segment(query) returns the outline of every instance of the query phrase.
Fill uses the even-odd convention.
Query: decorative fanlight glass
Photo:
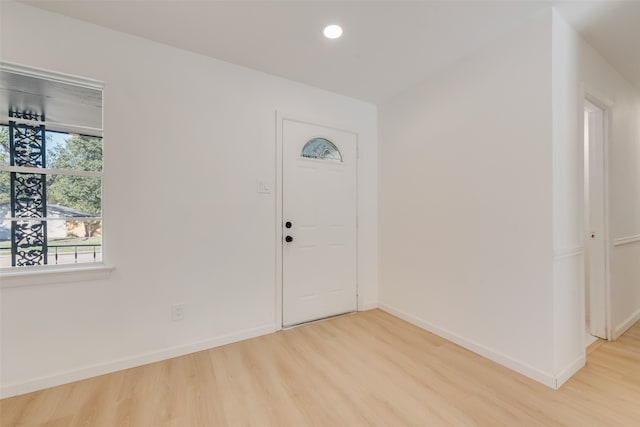
[[[340,152],[336,146],[330,141],[324,138],[313,138],[305,144],[302,150],[301,157],[314,159],[335,161],[342,162],[343,160]]]

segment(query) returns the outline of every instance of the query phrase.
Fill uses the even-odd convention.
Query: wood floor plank
[[[223,427],[248,426],[268,427],[335,426],[568,426],[640,426],[640,322],[614,343],[600,341],[590,347],[586,366],[557,391],[548,388],[380,310],[373,310],[334,318],[257,338],[0,401],[0,423],[3,427],[32,426],[125,426],[140,427],[153,426],[176,427],[204,426]]]

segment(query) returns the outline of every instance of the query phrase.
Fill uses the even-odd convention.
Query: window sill
[[[17,271],[13,269],[0,269],[0,288],[11,288],[73,282],[88,281],[107,279],[115,268],[102,264],[90,264],[92,265],[74,266],[57,266],[30,268],[21,269]]]

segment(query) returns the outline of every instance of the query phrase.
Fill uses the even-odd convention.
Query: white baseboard
[[[599,337],[593,336],[588,331],[585,335],[585,348],[587,348],[592,344],[597,341],[598,341]]]
[[[585,366],[586,362],[586,357],[584,354],[579,357],[562,371],[556,375],[556,385],[554,388],[558,389],[570,378],[581,369]]]
[[[640,309],[635,312],[619,325],[614,329],[613,340],[616,340],[637,322],[640,321]]]
[[[365,311],[374,309],[378,308],[378,303],[376,302],[364,302],[359,308],[358,310],[361,311]]]
[[[176,346],[88,366],[43,377],[36,378],[19,383],[3,384],[0,388],[0,398],[4,398],[31,392],[93,377],[143,365],[193,353],[275,332],[276,328],[271,324],[262,326],[188,344]]]
[[[525,363],[519,361],[476,342],[439,327],[387,304],[379,303],[379,308],[412,324],[435,334],[484,357],[530,378],[551,388],[557,388],[558,381],[556,377],[540,370]]]

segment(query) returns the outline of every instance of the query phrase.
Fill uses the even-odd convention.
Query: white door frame
[[[605,281],[603,294],[605,298],[604,305],[605,313],[605,339],[613,340],[611,304],[611,255],[613,251],[613,242],[610,236],[610,165],[609,161],[610,157],[611,121],[611,114],[613,102],[597,94],[597,92],[587,87],[583,87],[580,103],[580,115],[579,126],[581,161],[581,177],[583,200],[583,240],[585,260],[588,246],[586,225],[585,221],[587,208],[584,198],[584,141],[585,137],[584,130],[584,121],[586,101],[592,103],[603,111],[603,179],[604,213],[604,244],[605,248],[604,261]],[[587,263],[584,262],[584,274],[583,289],[586,289],[586,279],[589,272]],[[582,307],[586,305],[586,294],[583,294]]]
[[[306,124],[320,126],[348,133],[355,135],[356,141],[356,310],[359,310],[359,279],[358,274],[359,228],[358,222],[359,210],[359,188],[358,177],[359,155],[359,144],[358,133],[348,129],[343,126],[326,124],[323,122],[318,123],[311,118],[306,118],[302,117],[298,114],[291,114],[276,110],[275,121],[276,119],[276,155],[275,162],[276,174],[275,197],[276,208],[275,223],[275,283],[275,319],[274,323],[277,331],[283,329],[283,223],[283,142],[282,124],[284,119]]]

